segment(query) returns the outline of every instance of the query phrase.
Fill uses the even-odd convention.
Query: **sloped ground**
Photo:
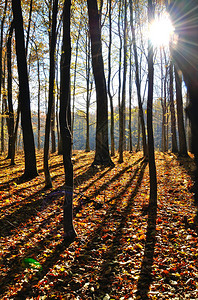
[[[65,247],[62,238],[62,208],[64,196],[63,189],[64,176],[61,157],[53,154],[50,159],[51,173],[53,180],[53,190],[44,190],[44,177],[42,167],[42,153],[37,153],[39,176],[31,181],[19,184],[17,178],[22,175],[23,167],[22,155],[17,155],[16,166],[10,167],[8,161],[0,158],[0,286],[0,299],[7,299],[160,299],[198,299],[198,270],[197,229],[193,224],[193,219],[195,215],[195,208],[193,204],[192,183],[190,173],[193,166],[190,158],[179,162],[172,154],[156,153],[156,158],[158,182],[158,210],[148,211],[149,189],[148,164],[142,160],[142,153],[125,154],[125,163],[117,164],[118,157],[114,157],[115,168],[89,168],[94,156],[93,152],[86,154],[80,151],[74,153],[73,157],[75,180],[74,215],[74,222],[78,237],[69,247]],[[37,262],[27,265],[27,258],[33,258]]]

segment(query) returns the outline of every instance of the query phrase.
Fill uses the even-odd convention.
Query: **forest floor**
[[[39,176],[29,182],[19,183],[18,178],[22,175],[24,164],[22,155],[16,155],[16,166],[9,166],[9,161],[1,156],[0,161],[0,299],[101,299],[105,300],[122,299],[198,299],[198,240],[197,227],[193,224],[196,210],[193,199],[191,172],[194,166],[191,158],[180,159],[171,153],[167,154],[156,152],[156,158],[158,189],[158,207],[152,211],[148,210],[149,192],[149,184],[148,163],[142,159],[142,153],[124,153],[124,163],[118,164],[118,156],[114,156],[115,168],[90,168],[94,155],[93,151],[87,154],[82,151],[78,151],[73,154],[75,192],[74,197],[74,225],[78,235],[75,241],[67,247],[64,244],[62,222],[63,218],[64,180],[62,157],[56,154],[50,155],[50,170],[53,182],[53,188],[45,191],[42,152],[37,153]]]

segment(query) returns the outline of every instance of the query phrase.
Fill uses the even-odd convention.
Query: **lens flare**
[[[153,45],[153,46],[157,47],[164,46],[168,46],[171,39],[174,33],[174,28],[168,15],[167,14],[163,14],[157,18],[150,24],[149,33],[149,37]]]

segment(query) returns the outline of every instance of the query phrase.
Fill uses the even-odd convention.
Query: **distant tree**
[[[25,180],[33,178],[38,175],[37,171],[36,162],[35,148],[33,132],[31,120],[30,100],[29,83],[28,79],[27,66],[25,46],[24,37],[23,20],[21,6],[21,0],[12,0],[12,8],[14,20],[15,35],[16,43],[16,49],[17,61],[19,80],[19,87],[21,111],[21,122],[23,134],[23,139],[25,158],[25,171],[22,177]]]
[[[95,156],[94,160],[93,165],[113,165],[109,152],[108,135],[108,114],[107,91],[104,70],[104,66],[102,54],[101,32],[100,27],[99,16],[97,4],[97,0],[87,0],[88,8],[89,21],[89,25],[91,41],[92,64],[95,83],[96,89],[97,111],[96,137],[96,147]]]

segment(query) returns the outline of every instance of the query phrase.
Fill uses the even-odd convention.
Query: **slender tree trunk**
[[[55,153],[56,151],[56,142],[55,127],[55,94],[53,94],[53,102],[51,116],[51,153]]]
[[[139,69],[138,58],[136,42],[136,34],[134,26],[133,13],[133,7],[132,0],[129,1],[130,5],[130,19],[132,35],[132,41],[134,54],[135,64],[135,75],[136,81],[137,95],[138,99],[139,113],[142,131],[143,147],[144,156],[147,157],[148,155],[147,143],[146,138],[146,133],[144,117],[143,109],[142,105],[141,92],[140,80]]]
[[[166,136],[165,128],[166,120],[165,122],[166,118],[166,112],[164,100],[164,91],[163,84],[164,80],[163,65],[162,53],[162,49],[160,47],[160,52],[161,68],[161,98],[162,114],[162,139],[161,148],[162,152],[165,152]]]
[[[120,135],[121,127],[121,74],[122,56],[122,44],[121,27],[121,0],[119,0],[119,8],[118,23],[118,27],[119,43],[120,41],[119,48],[119,61],[118,78],[118,99],[119,117],[119,133]],[[118,150],[120,153],[120,141],[119,139],[119,145]]]
[[[130,153],[131,153],[133,149],[132,148],[132,129],[131,124],[132,118],[131,113],[132,115],[132,102],[131,104],[132,98],[132,49],[130,45],[130,62],[129,79],[129,149]]]
[[[112,161],[109,153],[108,134],[108,110],[107,91],[104,70],[104,66],[102,54],[102,50],[101,33],[100,29],[98,9],[97,4],[97,0],[87,0],[88,7],[89,23],[91,42],[92,64],[95,83],[96,88],[97,108],[96,139],[96,150],[93,165],[114,165]]]
[[[10,159],[11,159],[11,164],[14,165],[13,149],[14,137],[14,114],[12,98],[12,45],[13,25],[13,21],[10,26],[10,27],[7,44],[7,87],[8,92],[7,94],[8,102],[9,114],[8,125],[9,123],[8,130],[8,136],[9,134],[8,143],[8,154],[7,158]]]
[[[65,173],[65,196],[63,212],[64,214],[64,238],[66,242],[70,242],[75,239],[76,235],[73,224],[73,165],[71,159],[72,142],[71,131],[71,119],[70,86],[70,73],[71,51],[70,26],[70,18],[71,0],[65,0],[64,4],[63,15],[63,38],[62,47],[61,62],[61,66],[60,99],[60,113],[59,117],[60,121],[60,132],[62,141],[63,153],[63,161]]]
[[[52,24],[50,42],[50,65],[49,86],[49,93],[48,106],[48,110],[46,120],[45,131],[44,152],[44,166],[45,182],[45,186],[48,188],[52,187],[52,183],[50,175],[48,162],[49,150],[49,143],[50,133],[51,121],[52,113],[54,102],[54,90],[55,70],[55,59],[56,39],[56,25],[57,21],[58,5],[58,0],[54,0],[53,3],[53,7]]]
[[[154,147],[153,126],[152,116],[153,104],[153,80],[154,76],[153,55],[153,46],[149,38],[148,43],[148,91],[147,112],[147,119],[148,141],[149,163],[150,186],[150,205],[152,206],[156,206],[157,204],[157,186],[156,171],[155,160]],[[152,0],[148,0],[148,21],[150,25],[154,17],[154,12]]]
[[[37,56],[37,67],[38,83],[38,100],[37,115],[38,113],[37,120],[38,120],[37,123],[38,124],[37,127],[37,133],[38,137],[36,138],[38,138],[37,143],[38,150],[40,150],[41,146],[41,138],[40,134],[41,136],[40,127],[41,129],[40,122],[41,124],[40,119],[40,100],[41,88],[40,71],[40,63],[38,55]]]
[[[34,140],[32,125],[31,121],[30,98],[29,86],[27,68],[27,63],[26,58],[24,37],[23,24],[23,20],[21,6],[21,0],[12,0],[12,7],[14,19],[15,34],[16,42],[16,46],[17,62],[19,78],[19,84],[21,111],[21,121],[23,133],[23,137],[25,157],[25,172],[21,179],[29,179],[33,178],[38,175],[36,165],[36,160]]]
[[[30,0],[30,5],[29,16],[28,27],[26,41],[26,47],[25,45],[26,51],[26,56],[27,58],[28,50],[28,46],[30,33],[31,23],[32,10],[33,6],[33,0]]]
[[[72,111],[72,120],[71,127],[72,139],[73,137],[74,120],[75,112],[75,100],[76,84],[76,78],[77,70],[78,54],[79,46],[79,42],[81,31],[82,21],[80,21],[78,32],[76,43],[75,57],[74,72],[73,89],[73,93],[72,100],[73,98]]]
[[[179,154],[183,156],[188,156],[187,151],[186,135],[184,125],[183,107],[182,90],[182,82],[179,76],[178,70],[175,64],[174,66],[175,75],[176,85],[176,95],[177,111],[177,115],[179,139]]]
[[[127,5],[126,0],[125,0],[124,5],[124,38],[123,36],[124,41],[123,66],[123,74],[122,93],[122,98],[120,108],[120,123],[119,142],[119,163],[122,163],[123,161],[123,151],[127,149],[125,149],[126,145],[125,132],[126,127],[125,123],[126,117],[125,119],[126,107],[126,85],[127,65]]]
[[[138,134],[137,141],[136,152],[140,151],[140,130],[141,126],[140,121],[140,117],[139,108],[138,110],[138,130],[137,128]]]
[[[113,97],[111,93],[111,86],[110,88],[111,82],[111,57],[112,39],[112,13],[111,0],[109,0],[108,5],[109,3],[109,37],[108,56],[108,93],[110,104],[111,121],[110,128],[111,146],[111,156],[115,156],[115,148],[114,131],[114,114],[113,101]]]
[[[90,99],[90,36],[88,31],[87,34],[87,40],[86,62],[86,80],[87,84],[86,99],[86,142],[85,151],[88,152],[90,151],[89,132],[90,127],[89,121],[89,117]]]
[[[8,1],[6,0],[5,3],[4,8],[3,15],[1,23],[1,27],[0,42],[0,100],[2,101],[1,106],[2,110],[1,111],[2,115],[1,116],[1,152],[4,152],[4,115],[6,110],[5,109],[5,101],[6,103],[5,96],[5,61],[4,63],[4,71],[3,73],[2,64],[2,58],[3,42],[4,24],[6,15],[7,7],[7,3]],[[2,84],[3,86],[3,95],[2,92]],[[5,60],[5,58],[3,59]]]
[[[172,146],[172,151],[173,153],[177,153],[178,151],[177,143],[176,130],[176,124],[175,109],[174,105],[173,90],[173,65],[172,60],[171,58],[170,64],[170,68],[169,72],[170,78],[170,103],[171,121],[171,128]]]
[[[1,152],[4,152],[5,148],[4,139],[4,119],[5,121],[4,115],[6,112],[6,101],[5,84],[5,61],[4,63],[4,70],[2,78],[3,95],[2,96],[2,114],[1,131]]]
[[[6,0],[4,6],[3,16],[1,21],[1,25],[0,40],[0,98],[1,100],[1,96],[2,78],[3,80],[2,76],[3,72],[2,67],[2,58],[3,42],[3,38],[4,28],[5,16],[6,18],[7,5],[8,1]],[[3,112],[2,113],[3,115]]]

